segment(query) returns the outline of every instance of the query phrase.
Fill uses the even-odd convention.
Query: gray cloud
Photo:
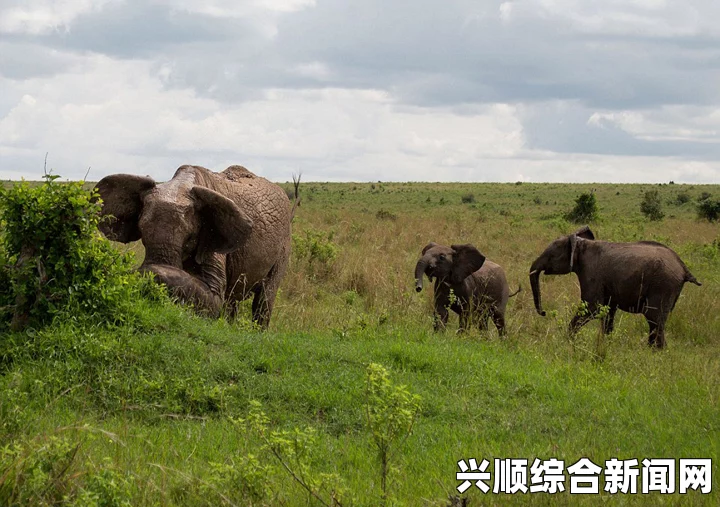
[[[254,26],[241,20],[228,20],[209,17],[205,15],[172,9],[164,5],[133,1],[110,4],[101,10],[89,12],[78,16],[66,31],[55,31],[49,34],[34,37],[49,46],[82,51],[90,51],[123,58],[151,58],[169,52],[181,52],[185,45],[213,42],[218,50],[228,38],[240,41],[252,39]]]
[[[32,34],[5,34],[0,45],[0,78],[16,83],[0,101],[0,118],[9,116],[26,93],[41,97],[35,107],[25,105],[14,112],[4,131],[12,132],[39,107],[56,110],[41,99],[50,85],[40,86],[38,81],[71,72],[87,73],[89,84],[103,81],[82,64],[100,54],[115,62],[147,62],[143,84],[129,100],[141,100],[145,92],[149,105],[163,97],[192,90],[192,98],[161,103],[163,108],[179,108],[169,116],[198,124],[198,131],[207,130],[208,119],[225,111],[235,111],[223,124],[225,129],[235,128],[242,140],[261,139],[250,152],[227,141],[205,145],[202,154],[211,166],[240,155],[261,166],[284,167],[297,162],[325,175],[334,166],[336,174],[347,174],[358,160],[378,164],[391,163],[393,153],[403,157],[425,157],[424,163],[460,167],[468,175],[488,157],[532,161],[537,153],[624,157],[669,157],[715,164],[720,160],[720,120],[713,112],[720,101],[720,32],[713,22],[720,16],[720,5],[709,0],[696,0],[686,5],[613,0],[596,4],[569,0],[562,2],[456,0],[440,3],[433,0],[375,0],[325,1],[288,11],[252,8],[230,15],[213,14],[206,4],[184,0],[182,9],[165,3],[128,0],[78,14],[59,28]],[[444,137],[442,127],[412,136],[416,124],[396,121],[410,108],[429,118],[500,118],[478,127],[478,135],[516,138],[496,154],[488,149],[474,152],[468,139],[458,144]],[[129,159],[150,170],[189,156],[198,147],[177,147],[174,134],[192,146],[188,132],[176,133],[165,124],[139,126],[160,129],[151,139],[121,148]],[[314,115],[308,108],[317,108],[331,100],[314,94],[330,89],[348,91],[352,98],[336,99],[323,114]],[[499,104],[514,108],[517,122],[508,128],[494,106]],[[384,98],[367,105],[351,94],[368,90],[381,91]],[[386,128],[399,139],[395,145],[374,137],[373,130]],[[42,139],[30,142],[20,136],[13,146],[41,148]],[[285,90],[289,98],[266,99],[273,90]],[[464,123],[459,122],[447,131],[460,137]],[[719,174],[705,169],[691,174],[698,178]],[[297,111],[298,124],[280,110]],[[308,142],[322,145],[308,155]],[[386,153],[363,155],[359,151],[371,149]],[[84,115],[74,110],[67,121]],[[80,79],[66,81],[77,87]]]
[[[63,51],[58,51],[50,46],[33,41],[9,41],[0,41],[0,77],[17,80],[39,77],[49,77],[66,70],[78,62],[78,58],[73,55]]]
[[[698,140],[676,140],[670,139],[652,140],[639,138],[624,130],[618,125],[609,121],[591,122],[593,110],[576,103],[572,104],[553,102],[552,103],[532,104],[526,107],[522,117],[527,147],[564,153],[583,153],[605,155],[647,156],[670,157],[693,157],[706,160],[720,160],[720,142],[698,134]]]

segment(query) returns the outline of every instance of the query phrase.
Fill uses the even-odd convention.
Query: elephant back
[[[246,168],[240,165],[231,165],[222,172],[222,173],[228,180],[236,182],[237,181],[250,178],[255,179],[259,177]]]
[[[286,193],[279,185],[255,174],[241,166],[235,165],[218,174],[225,182],[217,182],[216,186],[224,190],[223,194],[238,205],[253,221],[253,228],[248,239],[240,249],[228,254],[227,265],[229,285],[228,290],[241,277],[247,284],[248,288],[263,279],[274,265],[286,263],[289,256],[291,237],[291,203]],[[238,283],[238,288],[242,293],[245,283]]]
[[[494,262],[486,259],[480,270],[476,271],[473,275],[478,280],[478,284],[482,289],[485,294],[499,306],[503,308],[506,304],[509,296],[509,287],[504,270],[501,266]]]

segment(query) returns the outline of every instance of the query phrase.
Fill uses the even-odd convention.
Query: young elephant
[[[445,327],[448,319],[448,307],[459,315],[459,333],[465,330],[471,317],[477,322],[480,329],[487,329],[487,318],[491,317],[501,337],[504,333],[505,321],[504,316],[508,298],[515,295],[520,289],[511,295],[503,269],[495,263],[486,259],[475,247],[469,244],[448,247],[431,242],[422,251],[422,256],[418,261],[415,269],[416,291],[420,292],[423,287],[423,274],[427,275],[430,280],[435,280],[434,295],[435,322],[434,327],[436,331]],[[456,299],[451,302],[451,289]]]
[[[581,300],[587,304],[588,312],[578,312],[570,322],[569,330],[572,335],[597,314],[601,305],[609,306],[609,312],[604,320],[602,329],[604,333],[610,333],[613,328],[615,314],[617,309],[632,313],[640,313],[644,315],[649,325],[648,345],[663,348],[665,344],[664,328],[667,317],[675,305],[685,282],[701,285],[674,251],[660,243],[649,241],[630,243],[616,243],[596,241],[591,230],[586,226],[573,233],[556,240],[535,260],[530,269],[530,279],[536,311],[543,316],[539,283],[540,272],[550,275],[576,273],[580,284]]]

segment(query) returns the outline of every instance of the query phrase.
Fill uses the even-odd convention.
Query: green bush
[[[678,193],[674,202],[678,205],[682,205],[690,201],[691,197],[687,192],[683,191],[683,192]]]
[[[717,221],[720,217],[720,200],[712,199],[708,198],[700,202],[698,206],[698,218],[705,219],[711,222]]]
[[[307,229],[304,235],[296,234],[292,234],[292,250],[295,257],[300,260],[307,260],[309,264],[319,264],[328,267],[333,263],[337,256],[338,251],[338,247],[332,242],[333,236],[332,232],[326,234],[320,231]]]
[[[366,397],[365,404],[367,423],[374,444],[377,452],[377,458],[380,466],[381,504],[387,506],[388,494],[388,479],[392,468],[391,461],[402,442],[410,435],[421,406],[421,400],[419,396],[410,393],[404,385],[397,386],[390,381],[389,374],[386,368],[376,363],[370,363],[366,369]]]
[[[564,218],[570,222],[579,223],[585,223],[597,221],[598,216],[598,211],[596,199],[594,193],[590,192],[588,193],[583,193],[576,198],[574,207],[572,210],[565,214]]]
[[[660,221],[664,216],[662,209],[660,196],[657,190],[646,191],[640,206],[641,211],[650,221]]]
[[[33,186],[24,181],[8,189],[0,189],[0,219],[3,228],[0,232],[0,327],[10,323],[12,329],[21,329],[29,324],[42,325],[58,314],[87,315],[111,322],[123,321],[129,315],[131,302],[143,293],[159,295],[162,291],[149,279],[133,273],[133,261],[131,255],[118,253],[98,232],[100,204],[97,193],[83,189],[83,182],[57,183],[57,176],[47,175],[43,184]]]

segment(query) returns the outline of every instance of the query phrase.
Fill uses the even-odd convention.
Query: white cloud
[[[91,165],[94,179],[116,171],[146,172],[160,178],[167,177],[178,164],[192,162],[221,168],[223,164],[255,162],[266,168],[273,161],[297,161],[308,166],[306,175],[321,179],[331,179],[341,165],[354,160],[387,160],[394,180],[421,174],[432,179],[437,168],[467,170],[479,164],[484,157],[508,157],[522,150],[522,129],[512,106],[496,105],[479,114],[461,115],[445,110],[397,107],[386,92],[375,90],[322,89],[301,91],[275,89],[267,90],[262,98],[229,107],[196,95],[189,90],[165,90],[161,84],[165,71],[153,75],[151,63],[139,61],[120,62],[96,55],[79,71],[24,83],[27,92],[0,122],[0,136],[6,149],[14,150],[15,156],[29,156],[34,160],[47,151],[60,174],[78,176]],[[287,174],[269,166],[267,175],[283,179]],[[409,174],[401,171],[402,166],[413,171]]]
[[[9,33],[16,33],[39,34],[56,30],[67,30],[69,24],[79,16],[88,12],[100,10],[107,4],[115,0],[6,0],[0,7],[0,32]]]
[[[46,151],[51,165],[63,176],[82,177],[88,165],[93,179],[119,170],[166,178],[181,163],[196,163],[219,169],[237,162],[282,181],[301,169],[307,179],[341,180],[717,181],[720,176],[720,89],[719,5],[716,1],[616,0],[592,2],[577,0],[451,0],[439,4],[433,0],[318,2],[311,0],[57,0],[11,1],[0,4],[0,90],[0,177],[39,176]]]
[[[668,106],[651,111],[636,111],[596,112],[589,118],[588,123],[603,128],[615,125],[636,138],[651,141],[688,141],[700,143],[718,143],[718,134],[720,134],[720,108],[702,108],[683,106]]]
[[[256,13],[259,11],[267,11],[285,13],[298,11],[315,5],[315,0],[247,0],[243,1],[231,0],[207,0],[203,1],[195,0],[159,0],[159,3],[163,3],[173,8],[186,10],[190,12],[195,12],[220,17],[245,17]]]
[[[606,0],[602,2],[588,2],[584,0],[531,0],[517,3],[532,12],[537,9],[542,15],[567,21],[571,28],[580,32],[598,34],[620,34],[652,36],[677,36],[694,35],[711,27],[703,22],[701,16],[708,11],[720,12],[713,4],[704,0],[697,2],[669,2],[665,0]]]
[[[328,81],[332,76],[332,72],[324,62],[311,62],[309,63],[303,63],[295,66],[295,70],[298,75],[308,77],[322,81]]]
[[[503,22],[507,22],[511,20],[511,18],[513,11],[513,2],[507,1],[500,4],[499,9],[499,14],[500,18]]]

